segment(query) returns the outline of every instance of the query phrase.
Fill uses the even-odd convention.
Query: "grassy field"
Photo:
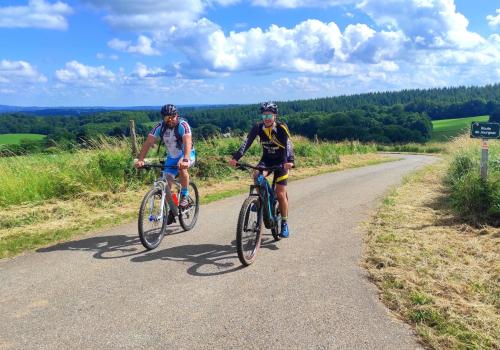
[[[482,141],[465,136],[455,138],[449,145],[449,153],[451,157],[446,178],[446,184],[450,194],[450,203],[457,215],[461,217],[464,221],[477,225],[488,223],[493,225],[500,226],[500,142],[493,140],[489,141],[488,175],[486,180],[481,179],[479,170],[480,166]]]
[[[21,140],[32,140],[37,141],[45,139],[45,135],[35,134],[0,134],[0,146],[2,145],[6,145],[19,144]]]
[[[474,117],[454,119],[436,120],[432,122],[433,126],[433,131],[431,137],[431,142],[445,142],[450,141],[450,139],[459,135],[466,131],[470,130],[470,126],[473,121],[482,122],[486,122],[489,120],[489,116],[478,116]]]
[[[498,249],[500,242],[500,229],[493,218],[500,213],[499,159],[500,147],[492,142],[491,153],[490,182],[484,183],[478,179],[479,167],[480,143],[464,135],[448,145],[450,149],[443,161],[406,178],[403,186],[396,189],[386,198],[376,214],[368,225],[368,235],[366,239],[365,265],[381,292],[381,298],[387,306],[414,327],[425,344],[434,349],[500,349],[500,319],[498,315],[500,304],[500,253]]]

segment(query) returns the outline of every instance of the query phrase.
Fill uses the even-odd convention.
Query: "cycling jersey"
[[[163,141],[167,149],[169,157],[176,158],[183,156],[184,145],[181,138],[185,135],[191,135],[191,129],[187,121],[181,118],[180,118],[178,124],[174,128],[170,128],[163,122],[158,123],[151,131],[150,134],[156,138],[162,137],[162,141]],[[192,147],[191,156],[194,156],[194,147]]]
[[[246,139],[238,150],[233,156],[234,160],[239,160],[250,147],[258,134],[263,150],[261,161],[267,164],[275,164],[294,163],[294,154],[289,132],[287,127],[284,123],[276,122],[271,128],[266,128],[263,122],[262,122],[255,125],[251,130]]]

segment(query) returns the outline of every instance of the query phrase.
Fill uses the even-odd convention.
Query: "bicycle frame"
[[[256,179],[256,184],[250,186],[249,195],[254,196],[259,196],[261,204],[261,215],[263,215],[263,221],[266,228],[269,229],[273,228],[276,224],[276,219],[274,211],[274,204],[277,199],[275,193],[275,178],[271,186],[268,180],[263,174],[264,169],[253,167],[246,164],[240,164],[240,166],[252,168],[260,172]]]
[[[175,216],[179,215],[178,207],[175,204],[173,200],[170,185],[171,184],[175,185],[179,190],[181,186],[178,181],[174,179],[170,182],[166,175],[162,170],[162,174],[160,178],[154,182],[152,187],[160,190],[162,194],[161,200],[160,217],[163,217],[165,209],[165,200],[168,202],[169,208]],[[162,165],[148,165],[150,164],[144,166],[144,168],[159,168],[163,169],[166,168]]]

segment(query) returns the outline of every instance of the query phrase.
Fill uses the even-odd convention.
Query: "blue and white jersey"
[[[180,118],[178,125],[173,128],[164,127],[163,141],[168,151],[169,157],[176,158],[181,157],[183,154],[184,145],[182,139],[183,135],[192,135],[191,128],[186,120]],[[163,122],[159,122],[151,131],[150,134],[156,138],[161,137]],[[193,148],[191,153],[194,153],[194,146]]]

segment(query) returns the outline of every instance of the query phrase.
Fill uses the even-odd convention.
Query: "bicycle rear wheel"
[[[189,182],[189,190],[190,194],[188,200],[189,204],[186,208],[180,209],[179,207],[179,218],[180,224],[185,231],[191,230],[194,226],[197,220],[199,212],[199,193],[196,184],[193,182]]]
[[[144,197],[139,210],[138,227],[139,237],[144,247],[149,250],[156,248],[160,243],[165,233],[167,225],[167,219],[168,207],[166,204],[162,215],[160,215],[162,193],[160,189],[154,188],[147,193]]]
[[[238,257],[242,264],[246,266],[250,265],[255,261],[257,252],[260,246],[262,227],[262,216],[259,197],[255,196],[250,196],[244,201],[239,214],[236,236],[236,242]]]

